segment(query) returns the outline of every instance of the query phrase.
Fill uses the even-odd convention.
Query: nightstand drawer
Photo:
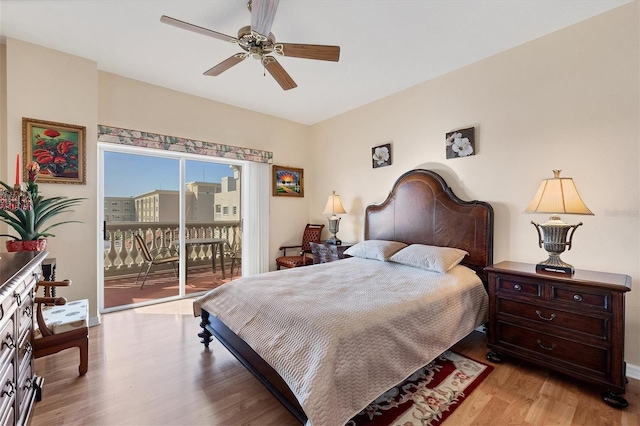
[[[529,280],[511,277],[498,276],[496,286],[497,286],[496,291],[499,293],[504,293],[514,295],[518,295],[537,298],[542,298],[543,294],[543,287],[541,283]]]
[[[518,351],[523,352],[530,351],[545,357],[554,358],[564,363],[569,363],[579,367],[585,368],[599,375],[603,375],[608,374],[608,352],[606,348],[601,348],[588,345],[529,329],[500,322],[498,324],[501,343],[514,346]]]
[[[605,340],[609,339],[608,326],[608,318],[604,317],[588,316],[565,311],[554,308],[550,308],[502,298],[497,298],[497,307],[500,317],[510,316],[534,321],[542,326],[547,326],[551,328],[557,327],[569,333],[580,333],[600,339]]]
[[[567,287],[551,286],[551,300],[566,303],[576,307],[595,308],[610,311],[611,292],[600,292],[589,290]]]

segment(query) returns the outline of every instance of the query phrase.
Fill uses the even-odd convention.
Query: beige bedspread
[[[381,394],[435,358],[487,319],[488,298],[480,280],[472,270],[458,265],[444,275],[394,263],[358,258],[349,258],[341,261],[267,273],[239,279],[211,291],[194,302],[194,314],[199,316],[201,307],[218,318],[243,339],[279,373],[293,391],[313,426],[342,425]]]

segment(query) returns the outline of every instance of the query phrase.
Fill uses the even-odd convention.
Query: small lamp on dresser
[[[526,209],[525,213],[547,213],[552,215],[545,224],[539,224],[534,221],[530,222],[535,226],[538,233],[539,247],[543,247],[548,253],[548,259],[537,264],[535,270],[571,274],[575,272],[574,267],[560,259],[560,254],[566,249],[571,249],[573,235],[577,227],[581,226],[582,222],[571,226],[561,220],[559,214],[594,215],[584,203],[578,193],[572,178],[560,178],[560,170],[553,170],[554,176],[553,178],[543,180],[534,198]]]
[[[328,218],[329,224],[329,231],[333,234],[330,238],[326,240],[327,244],[341,245],[342,241],[336,235],[339,229],[340,218],[336,215],[341,214],[347,214],[340,200],[340,196],[335,193],[335,191],[332,191],[332,195],[328,197],[327,203],[324,209],[323,214],[328,215],[332,215]]]

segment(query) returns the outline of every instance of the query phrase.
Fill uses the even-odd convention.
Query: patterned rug
[[[348,422],[346,426],[424,426],[428,425],[433,426],[440,425],[488,375],[494,367],[473,360],[451,351],[446,351],[428,365],[418,370],[401,384],[391,389],[381,396]]]

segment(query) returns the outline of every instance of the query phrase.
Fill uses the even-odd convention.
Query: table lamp
[[[548,259],[537,264],[536,271],[545,271],[571,274],[575,272],[574,267],[560,259],[560,254],[566,249],[571,249],[573,235],[577,227],[581,226],[582,222],[575,225],[569,225],[561,220],[559,214],[570,214],[593,215],[581,199],[572,178],[560,178],[560,170],[553,170],[554,176],[553,178],[543,180],[534,198],[526,209],[525,213],[547,213],[552,214],[548,221],[541,225],[532,221],[538,233],[539,247],[543,247],[548,253]]]
[[[339,223],[341,218],[338,217],[337,214],[346,214],[346,211],[341,203],[339,195],[332,191],[332,195],[329,196],[323,214],[328,214],[332,215],[328,218],[329,224],[329,231],[333,234],[330,238],[326,240],[326,244],[341,245],[342,241],[338,239],[336,235],[339,229]]]

